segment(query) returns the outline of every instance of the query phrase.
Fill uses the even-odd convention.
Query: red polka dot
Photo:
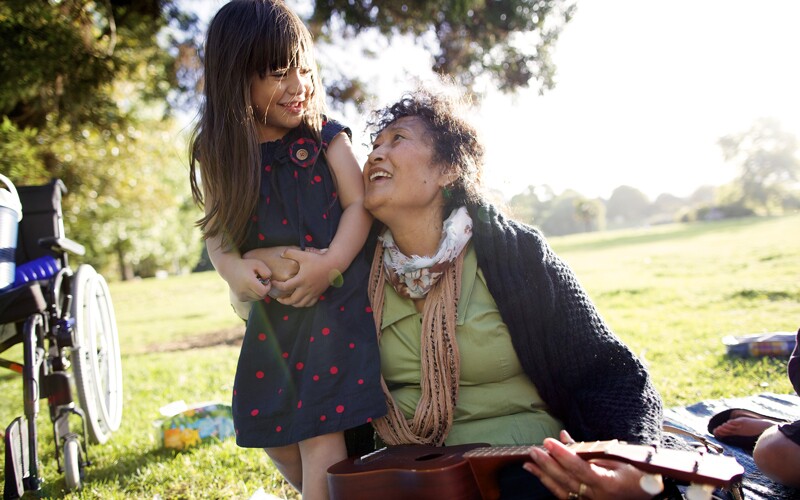
[[[315,175],[317,176],[314,176],[314,181],[317,182],[321,182],[322,179],[321,178],[319,175]]]
[[[324,301],[326,300],[326,296],[324,295],[319,296],[319,301]]]
[[[310,342],[314,342],[315,340],[316,339],[312,336],[311,338],[310,336]]]
[[[327,419],[325,415],[321,415],[320,417],[320,421],[326,421],[326,419]]]
[[[269,204],[270,204],[270,197],[267,197],[266,199],[266,203]]]
[[[257,416],[259,414],[259,410],[257,409],[252,409],[250,413],[253,417]]]
[[[336,408],[336,412],[340,414],[344,412],[344,406],[342,405],[338,405]]]
[[[287,219],[283,219],[282,222],[283,225],[287,225],[288,224],[288,220]]]
[[[233,395],[236,396],[237,394],[237,392],[235,388],[233,391]]]
[[[263,302],[268,304],[271,303],[272,300],[271,297],[267,296],[265,298],[264,296]]]
[[[311,242],[313,239],[311,235],[310,234],[306,234],[305,236],[305,240],[308,242]]]
[[[350,343],[349,346],[352,350],[353,349],[355,348],[355,344],[354,343]]]
[[[297,406],[298,409],[302,408],[302,401],[298,401]]]
[[[259,333],[258,336],[258,340],[262,341],[266,340],[266,334],[264,333]]]
[[[259,218],[255,215],[251,217],[251,221],[256,222],[258,219]]]
[[[372,421],[372,417],[369,417],[366,421],[367,423],[371,423]]]
[[[363,385],[364,384],[364,380],[363,379],[359,379],[358,382],[359,385]]]
[[[288,359],[289,355],[288,352],[284,352],[282,355],[283,358]]]
[[[258,237],[260,241],[264,241],[265,237],[263,234],[259,233],[258,236]]]
[[[332,196],[333,198],[337,198],[338,197],[338,193],[334,191],[332,194]]]
[[[330,329],[326,327],[321,330],[323,331],[321,331],[324,336],[326,336],[330,334]]]
[[[374,312],[373,311],[371,307],[369,306],[368,305],[365,309],[365,312],[370,313]]]
[[[283,320],[286,321],[289,319],[288,315],[284,315]]]
[[[266,165],[265,167],[265,171],[270,172],[272,168],[271,169],[271,165]]]
[[[341,306],[340,309],[340,311],[343,311],[341,312],[345,311],[345,307],[343,306]]]
[[[311,378],[315,381],[318,381],[320,379],[319,375],[315,375]]]
[[[275,432],[280,432],[282,431],[282,427],[281,426],[277,426],[275,430],[277,431]]]
[[[334,366],[333,365],[330,369],[330,373],[333,374],[337,374],[338,372],[338,367]]]
[[[298,370],[302,370],[304,368],[304,364],[302,362],[298,362],[296,365],[296,369]]]
[[[324,213],[322,216],[323,219],[327,219],[327,213]]]
[[[298,178],[298,172],[296,171],[294,171],[293,176],[294,174],[294,178]]]
[[[257,371],[256,374],[255,374],[258,379],[262,379],[264,376],[264,372],[262,371]]]

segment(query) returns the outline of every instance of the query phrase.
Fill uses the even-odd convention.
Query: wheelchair
[[[91,265],[81,264],[74,273],[69,264],[68,254],[84,255],[84,246],[65,238],[61,200],[67,189],[60,179],[45,185],[17,187],[24,217],[19,223],[17,243],[14,258],[17,273],[13,284],[0,292],[0,354],[22,343],[22,363],[0,358],[0,365],[22,375],[24,413],[12,421],[5,431],[4,498],[20,498],[27,491],[40,491],[44,479],[40,478],[37,424],[40,398],[47,399],[55,446],[55,457],[59,473],[63,473],[67,490],[80,490],[85,468],[90,464],[87,444],[102,444],[119,428],[122,412],[122,382],[120,352],[114,310],[106,281]],[[77,393],[79,405],[73,400],[73,391]]]

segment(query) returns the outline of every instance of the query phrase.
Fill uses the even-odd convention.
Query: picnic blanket
[[[743,492],[746,499],[760,500],[787,499],[800,499],[800,490],[773,482],[759,471],[750,455],[740,448],[720,443],[707,430],[708,421],[714,415],[729,408],[744,408],[760,413],[793,420],[800,420],[800,397],[793,395],[764,393],[742,398],[727,398],[700,402],[684,407],[669,408],[664,411],[665,423],[698,434],[723,447],[726,455],[734,456],[744,468]]]

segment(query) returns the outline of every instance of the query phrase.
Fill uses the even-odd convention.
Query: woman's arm
[[[300,269],[296,276],[280,286],[288,290],[295,289],[291,296],[279,299],[281,303],[301,307],[313,305],[321,294],[346,270],[365,243],[373,219],[363,206],[364,187],[361,173],[347,134],[341,132],[331,142],[327,149],[327,160],[337,182],[337,193],[343,212],[338,228],[329,248],[324,252],[305,252],[295,249],[290,249],[283,253],[283,257],[297,261]]]

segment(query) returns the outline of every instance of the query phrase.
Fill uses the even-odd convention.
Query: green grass
[[[576,272],[614,331],[647,363],[667,406],[683,405],[709,398],[744,396],[761,392],[792,393],[785,372],[785,359],[730,359],[721,340],[723,336],[776,331],[795,331],[800,324],[800,216],[661,226],[647,229],[551,238],[551,244]],[[215,400],[228,401],[239,347],[221,343],[242,327],[227,305],[227,289],[215,272],[187,276],[111,284],[123,354],[124,410],[122,426],[106,444],[89,446],[92,466],[87,469],[84,491],[65,495],[62,476],[56,470],[51,428],[44,400],[39,422],[42,474],[46,481],[42,496],[81,499],[146,498],[247,498],[260,487],[281,497],[294,498],[261,450],[239,449],[232,440],[204,445],[183,453],[161,448],[153,423],[162,405],[181,398],[188,403]],[[4,404],[0,407],[0,422],[5,425],[22,412],[21,378],[4,370],[0,376]],[[202,338],[207,347],[180,348]],[[10,349],[2,357],[18,359],[18,349]]]

